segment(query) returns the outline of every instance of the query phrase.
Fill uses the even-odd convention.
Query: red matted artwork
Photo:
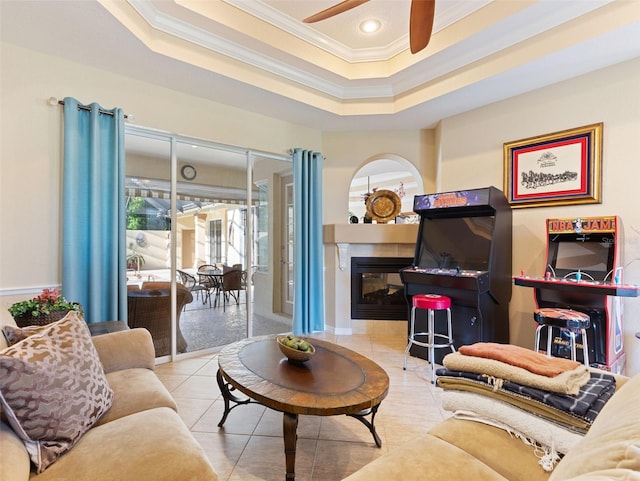
[[[601,164],[603,123],[591,125],[520,140],[504,144],[504,191],[512,208],[595,203],[601,203]]]

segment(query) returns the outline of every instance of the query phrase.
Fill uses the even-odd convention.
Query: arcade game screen
[[[580,240],[573,236],[562,237],[558,236],[549,242],[549,264],[555,271],[555,276],[564,277],[579,271],[592,277],[596,280],[608,280],[610,272],[613,267],[614,243],[610,235],[601,236],[591,235],[588,240]]]
[[[425,268],[453,269],[487,271],[489,267],[492,234],[495,220],[495,216],[480,216],[476,217],[440,218],[422,218],[418,239],[417,254],[418,263],[416,267]]]

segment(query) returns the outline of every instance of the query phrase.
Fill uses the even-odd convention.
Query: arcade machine
[[[413,265],[400,271],[408,304],[412,305],[412,295],[430,293],[448,296],[452,302],[452,327],[455,347],[482,341],[509,343],[509,319],[508,310],[512,286],[512,216],[511,209],[503,192],[494,187],[414,196],[414,211],[421,216]],[[427,316],[425,311],[418,310],[416,314],[416,330],[426,330]],[[428,359],[428,349],[418,346],[411,346],[411,355]],[[441,332],[446,323],[445,311],[436,313],[436,331]],[[437,350],[435,362],[440,363],[447,350]]]
[[[621,221],[617,216],[564,219],[547,219],[547,254],[544,277],[531,277],[524,275],[514,277],[515,285],[534,288],[536,307],[554,307],[572,309],[589,315],[591,327],[586,331],[590,365],[618,373],[623,373],[625,361],[623,341],[623,318],[621,297],[637,297],[640,290],[639,286],[622,285],[622,250],[623,242]],[[552,356],[570,358],[569,336],[556,329],[552,345]],[[583,361],[583,345],[577,344],[577,361]],[[547,339],[546,327],[541,330],[541,345],[546,345]]]

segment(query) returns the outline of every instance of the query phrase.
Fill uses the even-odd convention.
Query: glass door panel
[[[202,141],[181,139],[176,143],[178,176],[176,186],[178,204],[176,215],[177,268],[193,295],[193,301],[186,305],[180,321],[182,331],[188,345],[187,352],[218,347],[247,337],[247,293],[243,278],[248,265],[246,258],[247,226],[247,168],[246,153],[220,150]],[[236,270],[239,274],[226,272]]]
[[[169,332],[175,333],[175,341],[166,341],[166,336],[152,333],[155,343],[163,345],[158,356],[187,354],[222,346],[253,335],[291,331],[291,320],[283,301],[289,294],[289,288],[282,289],[281,278],[289,276],[290,269],[282,264],[282,250],[292,253],[291,235],[282,233],[290,229],[289,215],[281,215],[291,209],[291,200],[282,195],[283,176],[291,175],[291,162],[280,156],[255,156],[247,151],[202,140],[163,133],[131,125],[126,134],[127,245],[130,251],[128,277],[132,291],[150,282],[162,283],[156,291],[175,284],[177,296],[170,307],[162,306],[163,316],[168,317]],[[158,313],[146,308],[147,317],[158,318]]]
[[[282,311],[291,316],[293,315],[294,281],[294,217],[293,194],[293,175],[286,175],[282,180],[283,199],[282,208],[282,244],[281,251],[283,256],[281,263],[283,267],[281,275],[281,282],[283,287],[282,294]]]
[[[126,160],[125,173],[127,270],[127,321],[131,328],[144,327],[151,333],[157,357],[170,356],[172,352],[173,324],[178,308],[173,307],[171,292],[171,191],[170,187],[171,171],[171,143],[169,138],[161,136],[128,135],[125,141]],[[175,346],[177,352],[186,352],[187,346],[178,329]]]
[[[291,161],[277,160],[257,156],[253,161],[252,184],[258,187],[258,201],[254,208],[254,225],[253,256],[254,262],[251,280],[254,295],[252,314],[253,335],[271,334],[292,331],[292,318],[284,300],[288,295],[287,283],[281,280],[288,277],[288,263],[283,261],[283,253],[288,252],[290,238],[286,233],[288,224],[286,212],[289,204],[285,192],[292,170]]]

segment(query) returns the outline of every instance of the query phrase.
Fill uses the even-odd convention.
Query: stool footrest
[[[418,341],[415,340],[410,343],[413,345],[415,345],[427,348],[433,347],[434,348],[439,348],[452,347],[454,343],[436,344],[431,344]]]
[[[430,348],[428,347],[441,348],[450,347],[454,345],[453,341],[449,341],[449,337],[444,334],[437,334],[439,333],[433,334],[434,338],[440,338],[445,339],[449,342],[445,343],[436,344],[438,343],[430,344],[429,342],[417,340],[416,337],[421,336],[428,337],[430,333],[424,332],[421,333],[414,333],[414,337],[409,339],[409,343],[417,345],[423,347]]]

